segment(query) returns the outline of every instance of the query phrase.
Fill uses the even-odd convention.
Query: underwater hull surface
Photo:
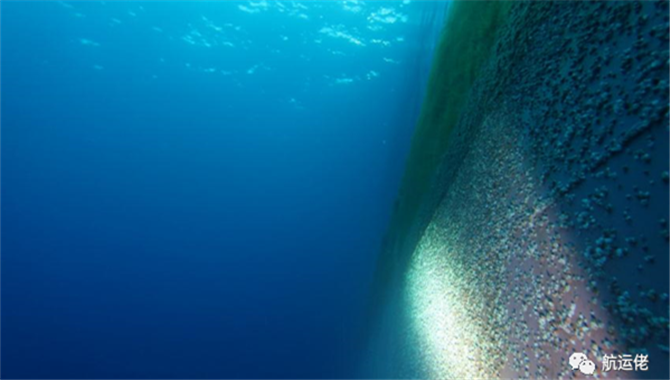
[[[397,378],[556,378],[580,375],[567,362],[573,352],[584,352],[596,365],[596,372],[601,373],[603,356],[619,353],[650,355],[648,371],[613,373],[619,377],[668,378],[668,306],[667,302],[668,234],[668,106],[667,2],[511,2],[503,18],[498,18],[490,49],[476,65],[471,85],[460,92],[460,100],[426,101],[418,130],[430,139],[415,135],[413,148],[439,156],[439,162],[416,169],[426,160],[410,158],[399,201],[413,204],[406,209],[396,210],[378,268],[376,302],[370,317],[372,325],[364,371],[366,376]],[[438,51],[427,98],[447,85]],[[464,18],[468,4],[453,7],[445,29],[445,41],[450,21]],[[444,114],[445,110],[458,116],[452,123],[427,119],[426,114]],[[412,170],[431,172],[429,180],[418,180]],[[499,7],[493,2],[477,2],[477,7]],[[466,58],[455,65],[471,64]],[[413,191],[412,200],[402,198]]]

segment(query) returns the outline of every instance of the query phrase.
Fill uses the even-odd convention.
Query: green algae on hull
[[[456,0],[449,5],[445,28],[436,52],[430,76],[425,99],[413,138],[398,196],[379,261],[377,272],[379,286],[384,287],[380,283],[387,283],[383,279],[388,276],[392,265],[403,258],[389,257],[399,253],[411,251],[419,234],[411,234],[410,230],[415,227],[421,206],[431,186],[431,180],[449,144],[449,136],[457,122],[462,109],[466,103],[469,91],[477,77],[478,72],[491,56],[498,30],[505,24],[513,1],[478,1]],[[418,230],[423,228],[420,220]]]
[[[372,285],[367,325],[374,326],[389,296],[389,289],[395,281],[403,281],[398,276],[408,267],[410,257],[436,205],[424,206],[431,191],[433,178],[449,145],[449,136],[456,124],[480,69],[488,62],[493,52],[499,30],[506,24],[513,1],[481,1],[455,0],[450,2],[444,28],[434,55],[424,101],[413,137],[398,195],[376,267],[375,278]],[[364,331],[374,330],[371,326]]]

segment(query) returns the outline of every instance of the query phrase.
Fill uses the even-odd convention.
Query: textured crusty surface
[[[396,378],[419,377],[442,378],[580,378],[566,363],[573,352],[583,352],[596,363],[598,377],[623,377],[668,378],[668,2],[643,2],[542,2],[514,3],[506,27],[500,31],[494,54],[479,74],[450,139],[450,146],[434,179],[431,195],[440,201],[418,243],[398,272],[386,295],[386,301],[371,339],[366,375]],[[604,354],[649,354],[649,372],[601,372]]]

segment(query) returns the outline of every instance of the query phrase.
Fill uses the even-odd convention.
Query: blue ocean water
[[[250,378],[355,377],[363,316],[377,255],[396,194],[444,8],[444,3],[400,1],[262,2],[2,2],[2,52],[2,376],[6,378]]]

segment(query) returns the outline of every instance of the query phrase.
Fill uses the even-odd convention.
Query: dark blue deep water
[[[376,258],[392,208],[421,98],[443,5],[435,2],[265,2],[2,2],[2,375],[6,378],[208,378],[355,377],[363,317]]]

